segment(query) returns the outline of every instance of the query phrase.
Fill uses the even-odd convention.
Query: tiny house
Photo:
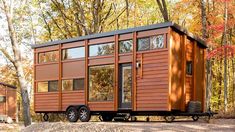
[[[158,24],[108,32],[49,42],[44,44],[33,45],[34,53],[34,109],[36,113],[45,113],[44,120],[48,119],[47,113],[61,112],[66,114],[69,121],[74,122],[79,119],[82,121],[89,121],[91,115],[101,115],[103,121],[109,121],[123,115],[127,118],[139,115],[154,115],[171,114],[176,112],[187,113],[188,106],[190,101],[195,101],[200,102],[200,112],[205,112],[205,50],[207,47],[204,41],[188,32],[176,24],[171,22]]]
[[[13,119],[14,120],[16,120],[16,87],[8,84],[6,84],[2,82],[0,82],[0,120],[5,121],[6,121],[6,118],[9,117]]]

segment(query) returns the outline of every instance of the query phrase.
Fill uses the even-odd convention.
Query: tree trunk
[[[165,22],[168,22],[169,20],[168,12],[165,0],[156,0],[157,3],[159,7],[161,13]]]
[[[126,18],[127,16],[126,21],[126,25],[128,29],[129,26],[129,1],[127,0],[125,0],[126,4]]]
[[[224,111],[226,114],[227,110],[227,49],[225,48],[224,64]],[[224,15],[224,30],[223,45],[226,46],[227,44],[227,7],[228,9],[227,5],[227,1],[225,1],[225,5],[224,10],[225,10]]]
[[[29,95],[27,87],[27,82],[24,75],[23,67],[20,49],[19,45],[17,41],[16,33],[13,26],[13,22],[12,17],[13,14],[9,12],[10,7],[5,4],[7,3],[3,0],[4,12],[6,16],[7,20],[8,29],[10,38],[11,46],[13,51],[13,55],[14,59],[7,58],[13,63],[13,64],[15,68],[18,79],[17,77],[19,84],[21,93],[23,109],[24,121],[24,125],[27,126],[31,124],[30,106]]]

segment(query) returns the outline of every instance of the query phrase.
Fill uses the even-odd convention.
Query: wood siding
[[[58,92],[49,92],[47,93],[37,93],[34,95],[35,107],[35,111],[40,112],[56,111],[60,111],[59,108],[59,96]]]
[[[88,102],[88,107],[89,107],[91,111],[114,111],[115,110],[114,107],[114,102]]]
[[[65,110],[69,107],[68,106],[72,105],[85,104],[85,97],[84,90],[80,90],[78,91],[62,92],[62,110],[65,111],[67,111]]]
[[[186,80],[185,84],[186,88],[186,102],[184,103],[188,104],[188,102],[193,100],[193,93],[194,95],[193,86],[193,75],[186,75]],[[194,48],[193,44],[194,45],[193,41],[187,38],[186,41],[186,61],[192,61],[194,64],[193,55],[193,46]],[[192,68],[194,68],[193,66]]]
[[[137,61],[142,63],[141,67],[138,68],[137,73],[137,77],[136,106],[136,110],[139,111],[167,111],[168,109],[168,64],[168,49],[158,49],[160,50],[156,50],[153,52],[149,52],[137,53]]]
[[[0,115],[6,115],[10,117],[15,120],[16,118],[16,101],[17,103],[16,98],[16,89],[9,88],[5,86],[1,85],[0,86],[0,96],[5,96],[6,98],[6,102],[2,102],[2,104],[0,101]]]
[[[181,35],[178,33],[172,30],[171,35],[172,35],[171,37],[172,41],[171,46],[171,94],[170,98],[173,111],[174,110],[179,110],[181,107],[181,102],[183,98],[182,97],[183,90],[182,83],[182,75],[183,71],[182,66],[182,45],[183,41]]]

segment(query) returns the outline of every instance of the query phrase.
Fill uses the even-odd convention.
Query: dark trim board
[[[186,34],[193,39],[199,42],[199,43],[202,47],[207,48],[207,46],[204,40],[203,40],[189,32],[185,29],[181,27],[177,24],[172,22],[164,22],[166,23],[152,24],[154,25],[143,26],[132,28],[122,30],[118,30],[109,32],[99,33],[90,35],[82,36],[74,38],[67,39],[54,41],[49,42],[41,44],[35,44],[30,46],[34,49],[37,48],[46,47],[54,45],[63,44],[71,42],[74,42],[83,40],[95,38],[99,38],[111,36],[119,34],[125,34],[134,32],[143,31],[154,29],[157,29],[167,27],[171,27],[185,34]]]
[[[0,82],[0,86],[1,85],[5,86],[9,88],[15,89],[18,88],[12,85],[7,84],[2,82]]]

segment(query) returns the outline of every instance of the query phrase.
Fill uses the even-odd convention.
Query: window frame
[[[186,62],[186,75],[192,76],[193,74],[193,61],[191,60],[187,61]]]
[[[52,50],[48,51],[38,52],[38,58],[37,56],[38,60],[37,63],[39,64],[43,64],[52,63],[59,62],[59,58],[60,60],[59,55],[59,50]],[[44,54],[49,53],[52,52],[56,52],[56,59],[58,60],[52,61],[40,62],[40,54]]]
[[[137,45],[136,51],[139,52],[151,51],[165,49],[167,48],[167,43],[165,39],[167,38],[165,36],[167,35],[164,33],[161,34],[159,34],[148,36],[137,38],[137,42],[136,47]],[[163,43],[163,48],[150,48],[152,47],[151,44],[151,37],[157,37],[158,36],[162,36],[163,37],[163,41],[164,45]],[[138,50],[139,46],[139,39],[148,39],[149,44],[147,45],[149,45],[149,49],[145,50]]]
[[[133,52],[133,39],[128,39],[124,40],[119,40],[118,43],[118,53],[121,54],[132,53]],[[131,43],[132,47],[131,45],[131,51],[125,52],[121,52],[121,48],[120,45],[121,47],[121,42],[125,42],[126,41],[132,41]]]
[[[110,56],[114,55],[115,51],[115,43],[113,40],[112,42],[108,42],[95,44],[91,44],[89,45],[88,43],[88,57],[95,57],[106,56]],[[91,55],[91,54],[90,50],[92,46],[105,45],[110,45],[108,44],[113,45],[113,53],[111,54],[97,55]]]
[[[86,54],[85,51],[86,53],[85,48],[85,46],[76,46],[78,47],[73,47],[61,49],[61,55],[62,53],[61,58],[61,60],[64,61],[68,60],[81,59],[85,58]],[[76,49],[76,48],[80,49],[78,48],[83,48],[84,50],[84,56],[82,57],[70,58],[66,58],[65,60],[64,55],[64,51],[67,50],[72,49]]]
[[[114,96],[115,92],[114,89],[115,85],[114,87],[115,83],[115,69],[114,64],[102,64],[104,65],[99,65],[89,66],[88,69],[88,101],[91,102],[109,102],[114,101]],[[94,100],[95,99],[90,99],[90,90],[91,92],[90,87],[91,89],[90,82],[91,84],[90,79],[91,79],[90,74],[91,70],[90,72],[90,68],[99,67],[105,67],[106,66],[111,66],[113,69],[113,84],[112,82],[113,87],[110,89],[113,89],[112,94],[112,99],[110,100],[102,100],[98,99]]]
[[[1,103],[6,103],[6,96],[2,95],[0,95],[0,97],[1,99],[2,97],[2,101],[0,98],[0,102]]]
[[[59,92],[59,81],[57,80],[51,80],[49,81],[43,81],[37,82],[37,91],[36,92],[39,93],[48,93],[55,92]],[[41,91],[43,92],[39,91],[41,92],[38,91],[39,89],[39,83],[47,83],[47,91]],[[57,91],[53,91],[49,90],[50,88],[50,83],[52,83],[53,82],[57,82]]]
[[[75,91],[84,90],[85,88],[85,78],[71,78],[73,79],[62,79],[62,92]],[[63,81],[72,81],[72,85],[71,86],[73,87],[69,90],[67,90],[63,89]],[[81,80],[82,79],[83,81],[83,86],[82,90],[81,88],[79,89],[75,89],[75,80]]]

